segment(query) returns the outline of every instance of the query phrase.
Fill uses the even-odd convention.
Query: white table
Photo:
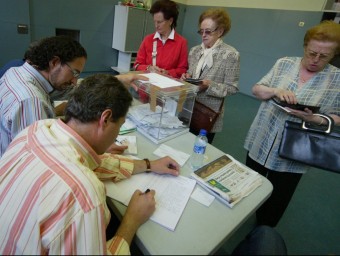
[[[170,231],[158,224],[150,220],[143,224],[139,229],[135,237],[135,242],[142,252],[146,255],[202,255],[213,254],[256,210],[270,195],[272,191],[272,184],[265,178],[263,178],[263,184],[247,197],[243,199],[236,205],[232,209],[221,203],[216,198],[209,208],[190,198],[182,216],[174,232]],[[138,153],[138,158],[148,158],[152,160],[159,158],[152,153],[159,146],[153,143],[137,131],[130,135],[137,135]],[[164,143],[164,144],[190,154],[193,147],[195,136],[190,133],[186,133]],[[209,162],[224,154],[223,152],[209,144],[206,153]],[[113,204],[109,205],[119,218],[125,213],[126,206],[112,199]],[[181,175],[188,176],[192,170],[189,166],[189,160],[181,169]]]

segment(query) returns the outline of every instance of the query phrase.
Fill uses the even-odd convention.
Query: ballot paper
[[[143,73],[143,76],[148,77],[149,79],[148,81],[140,80],[139,81],[139,82],[144,83],[149,83],[154,85],[160,88],[167,88],[171,87],[184,85],[184,84],[175,80],[159,74],[155,73]]]
[[[150,218],[153,221],[172,231],[174,231],[178,222],[180,219],[196,183],[194,179],[182,176],[174,176],[167,174],[157,174],[152,172],[150,173],[142,173],[133,175],[128,179],[120,181],[116,183],[109,181],[104,182],[107,192],[107,196],[122,203],[127,206],[135,190],[138,189],[144,192],[148,189],[152,189],[156,191],[155,197],[156,205],[156,210]]]

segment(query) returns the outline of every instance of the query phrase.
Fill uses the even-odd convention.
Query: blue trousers
[[[262,226],[258,226],[248,234],[246,238],[236,247],[232,253],[232,255],[287,255],[287,249],[284,241],[280,234],[273,228],[265,225],[260,225]]]

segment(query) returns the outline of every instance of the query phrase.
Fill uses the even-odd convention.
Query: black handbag
[[[340,173],[340,132],[334,130],[334,120],[329,116],[322,114],[314,114],[327,119],[328,123],[326,128],[317,127],[306,124],[306,122],[298,123],[286,120],[279,149],[279,155],[283,158],[294,160],[311,166],[335,172]]]

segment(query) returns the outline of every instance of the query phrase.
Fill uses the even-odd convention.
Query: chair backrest
[[[9,68],[14,67],[22,66],[25,62],[23,59],[16,59],[12,60],[6,63],[0,70],[0,79],[4,74]]]

